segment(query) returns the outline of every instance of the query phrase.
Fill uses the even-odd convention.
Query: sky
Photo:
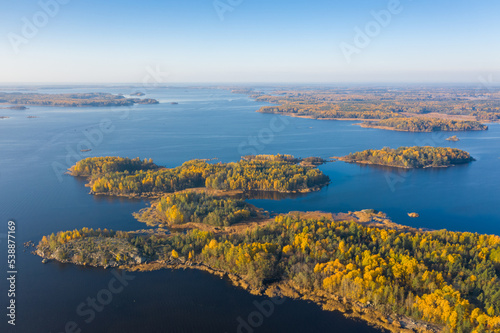
[[[159,1],[99,0],[0,0],[0,83],[138,83],[154,79],[165,84],[185,82],[272,83],[415,82],[477,82],[482,79],[500,80],[500,0],[350,0],[302,0],[163,0]]]

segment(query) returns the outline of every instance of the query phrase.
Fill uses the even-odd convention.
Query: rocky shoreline
[[[180,259],[171,259],[166,261],[157,261],[146,263],[139,263],[135,265],[94,266],[92,267],[112,268],[116,268],[131,272],[143,272],[154,271],[164,269],[194,269],[206,272],[229,281],[236,287],[241,288],[253,295],[273,297],[288,298],[298,300],[312,301],[326,311],[339,311],[347,318],[361,320],[376,328],[382,329],[394,333],[412,333],[416,332],[423,333],[439,333],[444,331],[441,327],[400,315],[394,314],[386,315],[373,309],[370,303],[365,304],[325,292],[312,292],[299,287],[291,281],[282,281],[271,283],[260,288],[255,288],[242,277],[207,265],[203,263],[187,261]],[[36,254],[42,257],[44,263],[56,259],[50,258],[44,258],[42,253],[37,250]],[[76,263],[66,260],[55,260],[64,263]],[[79,264],[83,266],[92,266],[81,263]]]

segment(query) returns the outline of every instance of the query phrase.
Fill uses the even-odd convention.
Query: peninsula
[[[194,227],[185,232],[169,232],[162,228],[130,232],[83,228],[44,236],[37,246],[36,253],[46,261],[52,259],[73,264],[120,268],[131,271],[143,271],[167,268],[199,269],[230,279],[234,284],[247,290],[253,294],[304,299],[315,302],[327,310],[339,310],[349,317],[360,318],[376,326],[395,332],[446,332],[495,331],[500,329],[499,303],[500,281],[497,271],[500,264],[500,237],[463,232],[427,231],[397,225],[386,218],[384,214],[371,210],[351,214],[302,213],[296,212],[280,215],[234,232],[225,232],[233,226],[224,226],[207,231]],[[179,210],[190,209],[188,200]],[[235,215],[234,209],[229,209],[223,214]],[[201,218],[199,224],[212,223]],[[189,197],[173,199],[178,203]],[[214,212],[215,204],[207,209]]]

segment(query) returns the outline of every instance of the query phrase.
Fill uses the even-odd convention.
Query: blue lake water
[[[76,312],[77,306],[89,297],[94,297],[114,277],[109,270],[93,269],[50,263],[45,265],[28,251],[23,252],[22,243],[31,240],[38,242],[42,236],[57,231],[85,227],[133,230],[146,227],[133,219],[131,213],[147,206],[145,201],[90,196],[82,180],[62,174],[62,170],[82,158],[93,156],[120,156],[152,158],[157,164],[172,167],[193,158],[217,158],[223,162],[239,160],[241,155],[256,153],[286,153],[300,157],[317,156],[328,158],[370,148],[422,145],[448,146],[467,150],[477,160],[471,164],[444,169],[398,170],[334,162],[319,167],[331,178],[331,184],[320,191],[306,195],[278,200],[253,199],[249,202],[272,212],[287,212],[291,210],[342,212],[371,208],[383,211],[396,222],[417,227],[500,234],[500,124],[491,124],[489,131],[457,133],[461,141],[455,143],[444,140],[451,134],[407,133],[361,128],[348,121],[323,121],[284,117],[254,112],[263,104],[225,90],[179,88],[181,89],[148,89],[146,97],[159,99],[163,104],[113,108],[73,108],[31,107],[26,111],[0,110],[0,116],[12,117],[0,120],[0,235],[6,232],[6,221],[14,218],[17,223],[18,259],[18,324],[15,330],[1,322],[0,332],[63,332],[67,322],[75,321],[83,332],[225,332],[237,332],[239,317],[246,318],[255,311],[254,301],[265,299],[252,296],[211,275],[196,271],[164,271],[136,274],[134,279],[89,325]],[[366,324],[345,319],[337,313],[325,312],[312,303],[287,300],[253,332],[373,332]],[[127,94],[127,88],[100,89],[51,89],[43,92],[81,92],[102,91]],[[2,283],[0,304],[5,310],[6,299]],[[419,212],[420,218],[410,219],[407,212]],[[2,250],[0,267],[4,268],[6,251]],[[0,238],[0,247],[6,248],[5,238]],[[79,150],[93,149],[85,154]]]

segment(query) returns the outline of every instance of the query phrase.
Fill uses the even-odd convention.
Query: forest
[[[249,91],[245,92],[257,100],[287,106],[281,109],[272,110],[273,106],[269,107],[263,107],[259,112],[290,112],[308,115],[317,114],[322,118],[330,118],[328,112],[357,112],[361,113],[380,112],[380,115],[387,113],[425,114],[430,113],[438,113],[452,115],[469,115],[476,116],[492,114],[494,118],[500,116],[500,89],[496,88],[486,89],[478,89],[473,87],[459,86],[454,87],[410,86],[391,87],[343,86],[336,87],[297,87],[293,89],[278,88],[269,93],[265,93],[257,91]]]
[[[400,147],[396,149],[385,147],[380,150],[375,150],[369,149],[364,151],[352,153],[341,158],[342,161],[353,163],[360,163],[381,165],[404,168],[445,167],[460,164],[468,163],[474,160],[469,153],[459,149],[453,148],[434,147],[428,146],[416,146],[412,147]]]
[[[232,163],[209,163],[203,160],[196,160],[188,161],[175,168],[163,168],[156,166],[150,159],[142,162],[138,159],[131,160],[114,157],[106,157],[88,158],[76,163],[69,171],[72,175],[80,175],[89,177],[89,185],[93,194],[128,195],[139,195],[147,193],[153,193],[157,194],[170,193],[196,187],[203,187],[220,190],[238,190],[247,191],[252,190],[286,192],[305,192],[317,189],[329,183],[329,177],[325,175],[313,165],[298,165],[297,161],[301,162],[304,160],[291,157],[291,161],[283,159],[283,155],[276,155],[275,160],[267,157],[244,158],[238,162]],[[317,161],[317,159],[304,159],[308,161]]]
[[[255,210],[243,200],[218,197],[204,193],[189,192],[168,195],[151,204],[151,207],[144,209],[134,215],[140,222],[144,222],[151,226],[157,226],[161,224],[173,225],[191,222],[198,223],[202,223],[218,227],[227,226],[243,221],[256,216]]]
[[[262,107],[257,112],[297,116],[318,119],[383,120],[378,124],[374,122],[365,123],[371,127],[379,126],[396,128],[402,131],[418,131],[427,132],[439,130],[444,131],[459,131],[484,130],[488,128],[477,121],[484,121],[488,122],[500,120],[500,89],[490,89],[486,90],[468,87],[414,87],[408,86],[396,87],[375,87],[353,86],[351,87],[297,87],[293,89],[276,89],[272,92],[242,91],[258,101],[276,104]],[[446,115],[454,119],[440,119],[440,115]]]
[[[386,127],[390,129],[413,132],[424,132],[447,131],[476,131],[487,130],[488,127],[476,121],[468,121],[432,118],[416,117],[412,117],[410,118],[391,118],[385,119],[375,122],[366,122],[361,125],[364,127],[371,127],[375,128],[379,127],[384,128]]]
[[[37,247],[37,253],[42,257],[82,264],[131,265],[145,261],[181,259],[205,264],[240,276],[255,287],[264,289],[278,283],[292,283],[308,293],[321,292],[360,302],[382,313],[395,313],[445,326],[445,332],[498,332],[500,326],[500,237],[467,232],[433,231],[386,229],[364,226],[353,221],[337,221],[326,218],[302,218],[300,212],[277,216],[273,223],[238,234],[214,234],[196,229],[170,235],[149,235],[101,230],[84,229],[58,233],[43,237]]]
[[[121,95],[115,95],[107,93],[82,93],[60,94],[17,93],[10,93],[0,92],[0,103],[22,105],[48,106],[69,107],[93,107],[116,106],[130,106],[134,104],[158,104],[158,100],[152,99],[126,98]]]

